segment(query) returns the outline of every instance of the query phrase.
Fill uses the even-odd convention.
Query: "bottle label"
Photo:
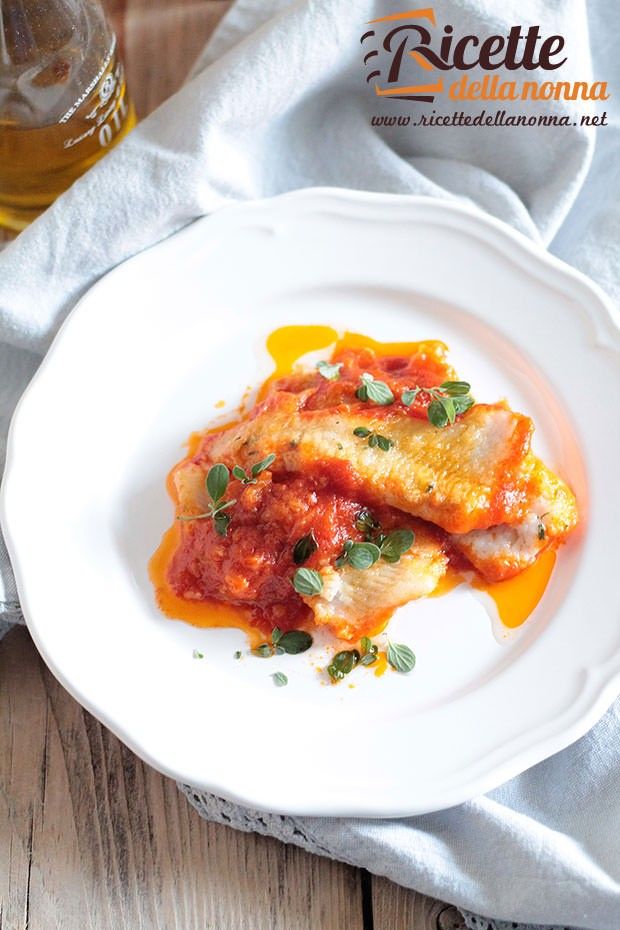
[[[98,72],[91,81],[78,98],[66,112],[62,115],[58,121],[60,124],[65,123],[71,118],[81,105],[85,101],[104,75],[114,54],[116,46],[116,36],[114,35],[108,52]]]
[[[124,67],[118,59],[104,77],[105,70],[98,75],[99,88],[93,96],[90,108],[86,113],[82,115],[82,119],[92,124],[78,136],[68,138],[64,140],[63,147],[68,149],[89,138],[93,137],[97,139],[100,147],[105,148],[110,144],[114,137],[120,130],[128,113],[128,106],[125,91]],[[90,92],[97,86],[91,83]],[[82,95],[82,105],[87,99]]]

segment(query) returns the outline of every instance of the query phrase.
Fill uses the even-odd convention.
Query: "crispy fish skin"
[[[353,488],[376,500],[438,525],[447,532],[462,534],[504,523],[516,523],[527,514],[527,478],[521,465],[529,450],[533,425],[529,418],[511,411],[505,404],[476,405],[443,430],[426,421],[409,415],[400,408],[379,408],[370,404],[355,408],[345,405],[329,410],[303,410],[304,395],[276,391],[257,407],[252,418],[204,441],[204,453],[213,461],[235,461],[247,468],[272,451],[276,456],[272,471],[317,472],[337,467]],[[360,426],[387,437],[394,443],[388,452],[369,447],[368,442],[353,433]]]
[[[302,598],[313,613],[314,622],[319,626],[328,626],[338,638],[353,641],[373,631],[382,615],[389,615],[396,608],[408,602],[431,594],[447,570],[448,558],[439,536],[429,527],[416,523],[416,539],[410,550],[403,555],[397,563],[389,563],[381,559],[367,570],[359,570],[347,565],[337,570],[330,566],[321,569],[323,589],[320,595]]]
[[[478,572],[489,582],[498,582],[514,576],[532,564],[545,549],[561,544],[578,522],[578,512],[575,498],[569,487],[539,459],[531,454],[523,465],[529,476],[528,511],[523,520],[512,525],[504,524],[451,537],[451,543],[457,551],[464,555]]]

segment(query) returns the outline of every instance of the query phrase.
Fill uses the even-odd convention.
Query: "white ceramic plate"
[[[299,814],[393,816],[443,809],[487,790],[577,739],[598,719],[620,690],[620,636],[617,556],[620,442],[614,398],[620,396],[617,323],[603,294],[583,277],[498,223],[458,206],[425,199],[312,190],[227,209],[195,224],[116,269],[90,291],[69,318],[13,418],[2,502],[2,520],[29,629],[49,666],[73,695],[151,765],[176,778],[255,807]],[[355,688],[322,686],[311,655],[235,661],[232,653],[246,644],[239,630],[201,630],[164,618],[156,608],[145,566],[173,515],[163,482],[189,433],[212,420],[221,397],[233,409],[248,384],[258,385],[271,369],[264,338],[277,326],[319,322],[389,340],[444,339],[458,371],[473,382],[478,400],[506,398],[536,421],[535,448],[572,484],[581,506],[582,528],[561,551],[545,596],[519,635],[499,635],[482,602],[467,588],[399,609],[390,626],[391,638],[411,644],[419,660],[411,676],[355,671]],[[279,669],[289,674],[289,687],[275,688],[269,673]]]

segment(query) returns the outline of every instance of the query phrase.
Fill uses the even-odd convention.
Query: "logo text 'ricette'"
[[[482,38],[474,34],[457,35],[452,24],[445,25],[439,35],[434,9],[426,8],[393,13],[371,21],[361,38],[368,83],[373,82],[376,97],[433,102],[436,96],[447,91],[450,99],[547,99],[551,97],[569,99],[608,99],[606,82],[544,83],[545,93],[539,94],[537,81],[526,81],[520,88],[515,81],[501,82],[495,76],[492,83],[486,76],[482,82],[469,82],[467,75],[448,83],[446,72],[465,72],[476,67],[486,71],[494,71],[501,68],[509,72],[555,71],[567,61],[564,36],[557,34],[541,37],[540,25],[512,26],[505,35],[493,35]]]

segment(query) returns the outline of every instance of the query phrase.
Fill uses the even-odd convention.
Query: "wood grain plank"
[[[462,916],[456,908],[397,885],[384,878],[372,876],[373,930],[466,930]]]
[[[117,8],[112,18],[120,38],[126,69],[129,90],[134,100],[139,118],[143,117],[180,88],[211,33],[231,4],[229,0],[189,0],[171,3],[166,0],[125,0],[122,11]]]
[[[73,700],[45,668],[24,628],[11,631],[0,645],[0,857],[6,868],[0,870],[0,925],[11,930],[201,930],[362,930],[361,889],[357,870],[256,835],[248,835],[202,820],[183,798],[174,784],[144,764]]]

